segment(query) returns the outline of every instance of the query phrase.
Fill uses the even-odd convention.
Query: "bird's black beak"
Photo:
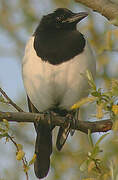
[[[62,21],[62,23],[67,23],[65,22],[70,23],[76,22],[77,23],[83,19],[84,18],[88,16],[88,13],[86,12],[81,12],[79,13],[72,13],[74,14],[70,17]]]

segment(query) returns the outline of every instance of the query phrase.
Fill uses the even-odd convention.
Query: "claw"
[[[65,118],[66,120],[66,127],[62,128],[62,127],[59,128],[59,132],[58,133],[56,145],[58,150],[60,151],[65,143],[67,138],[70,132],[71,136],[74,134],[75,130],[76,124],[78,121],[78,112],[79,112],[77,108],[76,112],[71,112],[67,114]],[[73,122],[73,125],[74,129],[71,129],[71,125]]]
[[[59,130],[58,134],[57,139],[56,145],[58,150],[60,151],[65,143],[68,136],[70,132],[70,122],[69,124],[68,122],[67,127],[64,128],[60,127]]]
[[[76,109],[76,111],[74,115],[72,113],[71,119],[71,123],[73,123],[73,127],[75,128],[71,129],[70,130],[70,135],[73,136],[75,132],[76,125],[78,122],[78,117],[79,109]]]

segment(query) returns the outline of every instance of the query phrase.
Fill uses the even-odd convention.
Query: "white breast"
[[[88,95],[88,83],[86,78],[85,77],[86,70],[90,70],[94,77],[95,75],[96,68],[95,61],[91,54],[91,52],[89,48],[85,48],[84,52],[79,55],[75,56],[72,60],[65,62],[59,65],[52,65],[47,62],[43,61],[37,56],[33,46],[34,37],[32,37],[27,44],[23,61],[23,66],[22,66],[24,86],[25,86],[27,94],[34,105],[39,111],[43,111],[47,110],[52,107],[56,104],[58,103],[60,108],[67,109],[67,110],[75,103],[82,98]]]

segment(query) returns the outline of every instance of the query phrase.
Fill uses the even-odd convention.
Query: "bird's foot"
[[[57,139],[56,145],[58,150],[60,151],[65,143],[67,138],[70,132],[71,136],[74,134],[76,125],[78,120],[78,111],[77,109],[75,113],[75,111],[69,112],[67,114],[65,118],[64,127],[60,127],[59,130],[58,134]],[[72,126],[73,128],[73,129],[71,128]]]
[[[69,121],[70,127],[69,125],[70,131],[70,135],[73,136],[75,131],[76,125],[78,122],[78,117],[79,109],[76,109],[76,111],[73,111],[66,115],[68,116],[66,116],[69,120]],[[73,127],[73,129],[71,129],[71,124]]]

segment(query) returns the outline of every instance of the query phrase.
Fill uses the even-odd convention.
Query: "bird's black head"
[[[39,25],[34,33],[34,48],[36,52],[37,56],[38,56],[44,61],[48,61],[50,64],[57,65],[70,60],[74,57],[83,52],[85,45],[85,41],[84,37],[80,32],[76,30],[76,24],[88,15],[86,12],[74,13],[67,9],[63,8],[60,8],[55,11],[54,12],[43,17]]]
[[[40,31],[41,29],[44,30],[58,30],[69,29],[67,30],[72,29],[76,29],[76,24],[80,21],[87,16],[88,16],[88,13],[84,12],[77,13],[73,13],[73,12],[67,9],[63,8],[59,8],[52,13],[45,16],[44,15],[40,23],[39,27]]]

